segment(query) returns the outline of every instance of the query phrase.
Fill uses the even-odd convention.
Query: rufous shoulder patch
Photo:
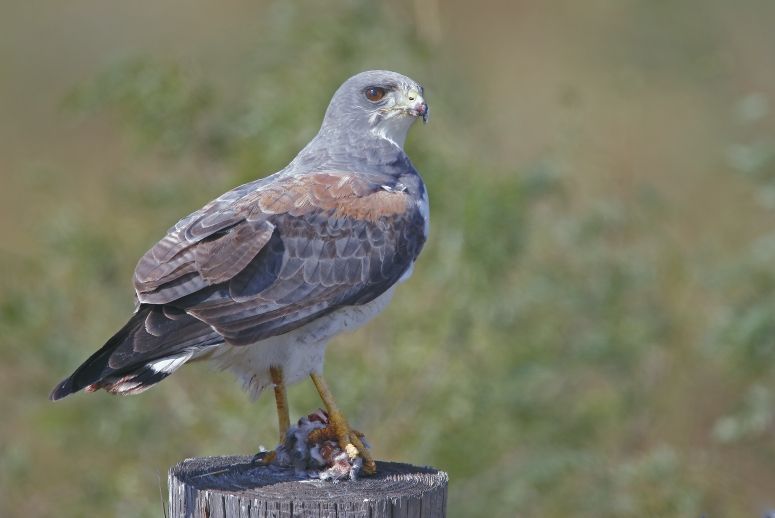
[[[339,216],[371,221],[404,213],[407,209],[407,195],[402,191],[381,189],[376,191],[366,182],[351,173],[320,173],[296,177],[272,186],[258,193],[258,205],[265,214],[280,214],[285,213],[295,216],[299,216],[315,210],[332,210]]]

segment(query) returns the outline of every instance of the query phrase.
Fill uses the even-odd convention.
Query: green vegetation
[[[273,444],[276,428],[271,396],[250,403],[230,376],[196,364],[141,396],[117,399],[100,392],[49,404],[47,392],[121,325],[132,309],[130,276],[136,260],[174,221],[232,186],[280,169],[315,132],[330,95],[343,79],[364,68],[393,68],[426,83],[432,123],[409,134],[408,152],[427,182],[431,196],[432,236],[414,274],[382,317],[329,347],[327,374],[341,405],[359,429],[366,431],[378,458],[433,465],[450,472],[450,516],[690,517],[695,516],[756,516],[775,504],[775,236],[771,225],[775,203],[775,130],[769,104],[775,93],[760,65],[775,51],[771,30],[752,15],[729,17],[724,4],[631,2],[616,9],[566,6],[568,14],[545,13],[511,31],[505,68],[499,47],[472,59],[463,48],[466,34],[423,32],[422,1],[386,7],[359,0],[333,3],[322,13],[315,2],[271,2],[230,73],[192,58],[142,53],[116,59],[62,97],[67,119],[84,121],[73,129],[96,142],[80,148],[101,157],[99,173],[78,172],[62,161],[18,161],[0,214],[13,225],[0,249],[0,412],[0,516],[159,516],[166,468],[187,456],[247,453]],[[308,383],[290,388],[293,415],[309,412],[320,404]],[[460,25],[490,40],[461,7],[447,14]],[[766,3],[750,1],[762,20],[775,13]],[[754,45],[748,65],[728,56]],[[501,18],[517,20],[523,13],[515,6]],[[533,24],[550,35],[544,40],[529,31]],[[554,81],[558,69],[578,78]],[[531,52],[517,49],[537,37]]]

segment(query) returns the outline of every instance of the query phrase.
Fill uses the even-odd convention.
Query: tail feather
[[[211,346],[222,342],[223,338],[208,326],[192,316],[160,306],[143,304],[123,327],[69,376],[58,384],[50,394],[50,400],[58,400],[83,389],[90,391],[104,389],[109,392],[122,395],[139,393],[164,379],[194,356]],[[164,325],[160,326],[161,319]]]

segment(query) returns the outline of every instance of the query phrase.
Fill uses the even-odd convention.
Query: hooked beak
[[[429,117],[429,108],[422,95],[417,91],[413,89],[406,93],[404,101],[405,103],[404,107],[411,116],[418,117],[422,117],[424,124],[427,124]]]
[[[429,117],[429,108],[426,102],[420,98],[421,102],[414,107],[415,116],[421,116],[424,124],[427,124]]]

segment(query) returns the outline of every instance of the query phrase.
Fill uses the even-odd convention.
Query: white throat
[[[402,150],[409,130],[416,119],[414,117],[402,116],[395,116],[379,121],[371,130],[372,134],[378,137],[387,140]]]

